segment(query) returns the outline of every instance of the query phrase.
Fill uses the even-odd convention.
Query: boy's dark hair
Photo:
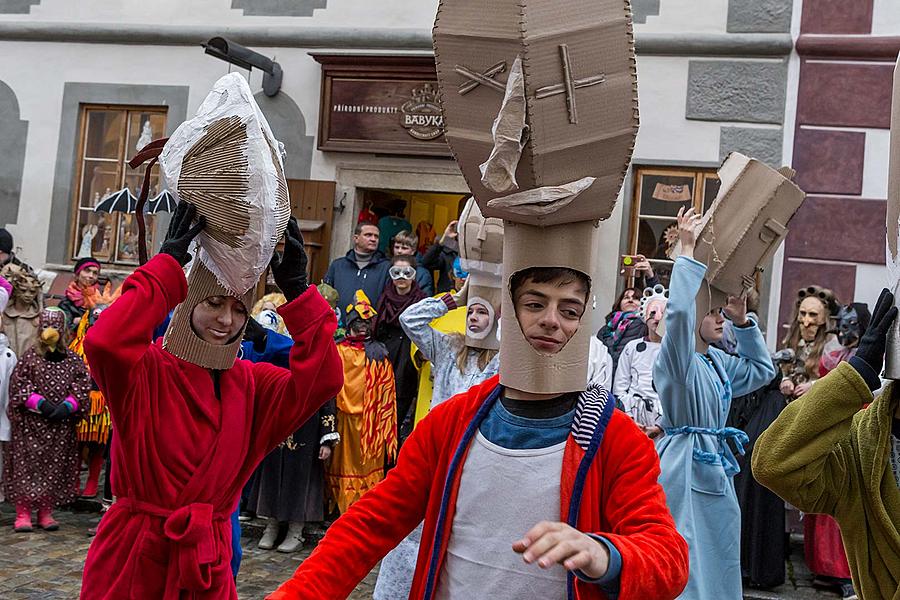
[[[378,225],[370,221],[361,221],[357,223],[354,229],[354,235],[358,235],[362,233],[363,228],[367,226],[371,226],[377,228],[378,228]]]
[[[510,293],[514,300],[519,289],[528,281],[535,283],[550,283],[561,286],[576,282],[580,283],[584,289],[585,302],[587,302],[591,287],[591,278],[584,273],[567,267],[530,267],[517,272],[510,278]]]
[[[391,258],[391,266],[395,266],[398,262],[402,262],[410,264],[413,268],[417,267],[417,263],[416,259],[414,255],[396,255]]]

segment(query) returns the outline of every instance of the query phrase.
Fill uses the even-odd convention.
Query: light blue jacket
[[[741,431],[725,427],[732,397],[744,395],[769,383],[776,374],[763,337],[754,321],[750,327],[734,328],[738,357],[710,347],[705,355],[696,352],[695,332],[699,326],[694,302],[703,282],[706,266],[695,260],[679,256],[673,269],[665,321],[666,330],[654,371],[654,380],[663,409],[663,426],[667,434],[657,442],[662,472],[660,479],[679,532],[688,541],[690,554],[690,575],[688,585],[680,598],[694,600],[740,600],[742,596],[740,561],[740,514],[732,477],[740,470],[726,440],[733,440],[738,448],[747,438]]]

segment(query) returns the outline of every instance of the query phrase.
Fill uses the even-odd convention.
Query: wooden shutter
[[[336,183],[332,181],[304,180],[289,180],[288,185],[291,201],[292,215],[298,219],[304,238],[306,250],[309,256],[310,283],[314,285],[320,283],[328,268]]]

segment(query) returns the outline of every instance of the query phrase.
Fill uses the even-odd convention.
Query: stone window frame
[[[130,136],[131,116],[135,113],[161,114],[165,116],[163,130],[168,131],[169,111],[167,106],[161,106],[80,103],[79,107],[78,122],[78,140],[73,170],[75,174],[70,196],[70,227],[67,259],[75,261],[79,250],[79,229],[81,225],[81,213],[86,209],[81,204],[85,163],[89,160],[104,160],[111,163],[115,161],[117,173],[115,191],[124,186],[127,168],[125,164],[137,150],[126,148]],[[116,159],[100,159],[86,156],[89,122],[88,114],[93,111],[117,111],[125,114],[119,138],[119,147]],[[102,264],[123,268],[135,268],[138,264],[137,259],[129,260],[119,259],[118,237],[121,225],[122,213],[112,213],[112,248],[109,259],[98,258]],[[153,222],[155,218],[147,216],[148,245],[153,248],[158,240]],[[143,177],[143,167],[139,167],[138,171]],[[156,164],[153,169],[158,173],[159,168]]]
[[[632,255],[639,254],[639,227],[641,219],[675,223],[675,218],[650,212],[641,212],[645,177],[674,177],[692,181],[691,205],[699,213],[704,212],[715,197],[719,187],[716,167],[700,167],[645,165],[633,165],[632,172],[631,198],[626,253]],[[668,276],[675,261],[665,258],[647,257],[663,284],[668,286]],[[633,276],[625,283],[634,285]],[[704,194],[709,188],[709,195]]]

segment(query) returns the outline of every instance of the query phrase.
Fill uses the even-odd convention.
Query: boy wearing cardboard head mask
[[[678,216],[681,251],[673,269],[665,320],[666,330],[653,374],[663,409],[662,425],[666,434],[657,444],[662,472],[660,480],[680,533],[690,540],[690,579],[682,598],[699,599],[740,598],[742,593],[740,562],[740,514],[732,478],[740,470],[726,440],[733,439],[741,450],[747,438],[742,431],[725,427],[731,397],[747,394],[772,380],[775,373],[765,342],[755,322],[747,318],[745,298],[730,297],[725,308],[714,307],[706,314],[697,314],[697,297],[706,293],[702,286],[707,266],[693,259],[700,219],[691,208],[686,214],[682,208]],[[710,346],[722,339],[725,317],[734,323],[737,342],[737,357]]]
[[[332,526],[312,556],[269,598],[344,598],[382,556],[425,518],[422,540],[410,598],[601,598],[614,593],[633,598],[675,598],[683,587],[686,576],[687,545],[676,532],[658,483],[657,457],[652,444],[622,412],[615,412],[605,389],[585,386],[590,328],[583,325],[592,294],[586,268],[572,268],[571,263],[590,263],[592,253],[572,253],[570,244],[559,243],[545,249],[537,266],[510,259],[504,279],[501,350],[517,357],[501,362],[501,374],[433,408],[402,447],[396,467]],[[507,223],[506,241],[514,228],[527,227],[512,234],[512,239],[558,233]],[[589,222],[566,227],[583,234],[576,240],[593,239],[595,227]]]

